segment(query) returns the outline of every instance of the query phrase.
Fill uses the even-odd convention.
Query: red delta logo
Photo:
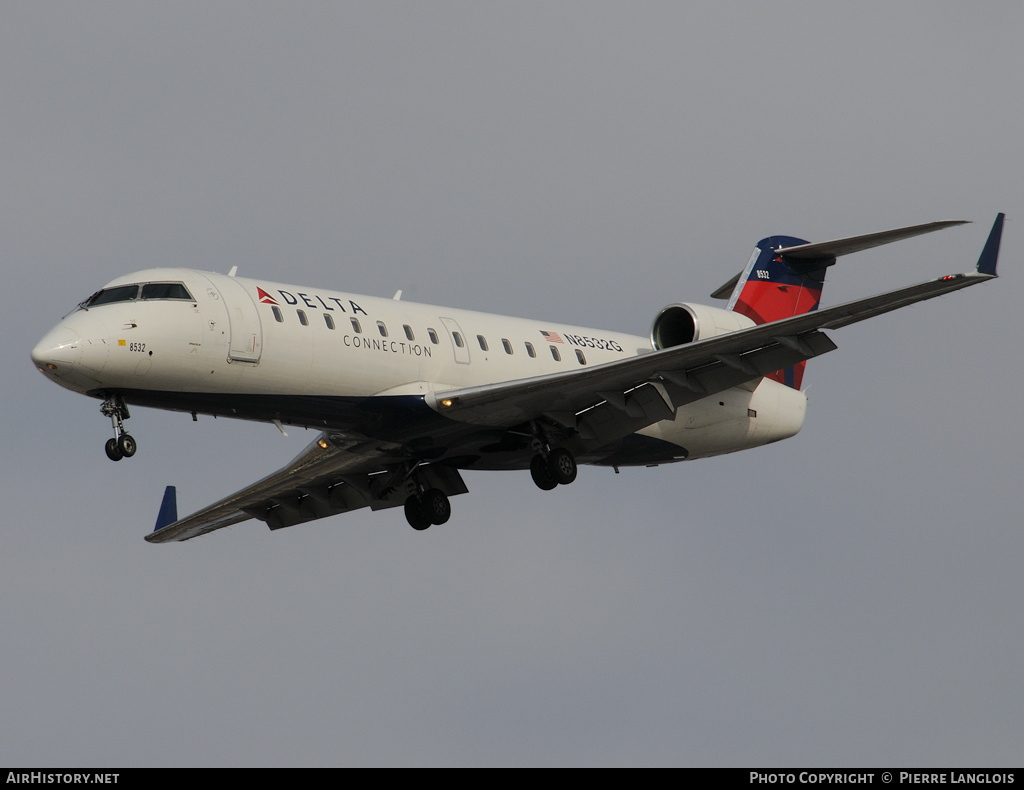
[[[281,297],[285,305],[296,306],[301,303],[312,309],[322,309],[332,312],[336,309],[343,313],[347,312],[367,314],[365,310],[352,300],[348,300],[349,310],[344,306],[341,298],[332,296],[322,297],[317,294],[310,295],[305,293],[297,292],[297,295],[285,290],[278,289],[278,293]],[[276,306],[283,304],[260,287],[256,285],[257,295],[259,303]],[[319,302],[320,308],[313,300],[314,298]],[[335,307],[330,306],[327,302],[333,302]]]

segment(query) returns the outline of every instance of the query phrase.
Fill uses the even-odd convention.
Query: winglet
[[[165,492],[154,529],[154,533],[176,522],[177,520],[176,491],[175,486],[167,486]]]
[[[998,213],[976,267],[978,274],[997,276],[996,267],[1005,213]]]

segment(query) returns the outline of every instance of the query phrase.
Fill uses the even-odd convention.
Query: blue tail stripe
[[[981,274],[996,276],[996,267],[1005,215],[1003,213],[999,213],[996,218],[977,264],[977,272]]]
[[[163,498],[155,526],[154,531],[158,531],[176,522],[177,520],[176,491],[175,486],[167,486]]]

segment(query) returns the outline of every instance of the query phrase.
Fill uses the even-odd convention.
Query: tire
[[[441,490],[435,488],[429,490],[422,495],[420,502],[425,517],[429,519],[432,524],[437,525],[441,525],[447,522],[451,515],[451,507],[449,499]]]
[[[117,440],[111,437],[105,444],[105,451],[108,458],[113,461],[120,461],[124,456],[118,446]]]
[[[551,474],[548,468],[546,460],[540,455],[535,455],[531,462],[530,469],[532,478],[537,487],[546,491],[554,489],[559,483]]]
[[[424,512],[418,497],[411,496],[406,500],[404,508],[406,519],[411,527],[416,530],[421,531],[430,527],[431,523]]]
[[[130,458],[136,453],[137,445],[133,437],[123,432],[116,440],[117,448],[124,457]]]
[[[571,484],[576,478],[578,469],[577,464],[571,452],[563,448],[557,448],[549,454],[547,461],[547,468],[552,478],[556,480],[558,484],[566,485]]]

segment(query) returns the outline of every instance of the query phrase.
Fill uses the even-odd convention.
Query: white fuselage
[[[181,283],[192,298],[138,298],[90,306],[70,313],[33,349],[33,359],[42,371],[66,388],[101,398],[120,392],[127,402],[191,412],[219,414],[308,426],[342,428],[363,399],[409,398],[429,406],[434,392],[534,377],[608,363],[651,351],[650,341],[642,337],[551,322],[502,316],[176,268],[146,270],[115,279],[105,289],[129,284]],[[679,408],[673,418],[647,427],[637,435],[659,441],[660,451],[648,459],[638,455],[615,461],[615,456],[596,447],[578,447],[581,462],[655,463],[714,455],[753,447],[795,435],[803,423],[806,401],[804,394],[766,378],[746,386],[733,388]],[[346,408],[334,415],[332,404],[343,401]],[[664,452],[667,444],[680,448],[678,453]],[[505,459],[499,468],[517,465]],[[354,426],[365,433],[373,426]]]

